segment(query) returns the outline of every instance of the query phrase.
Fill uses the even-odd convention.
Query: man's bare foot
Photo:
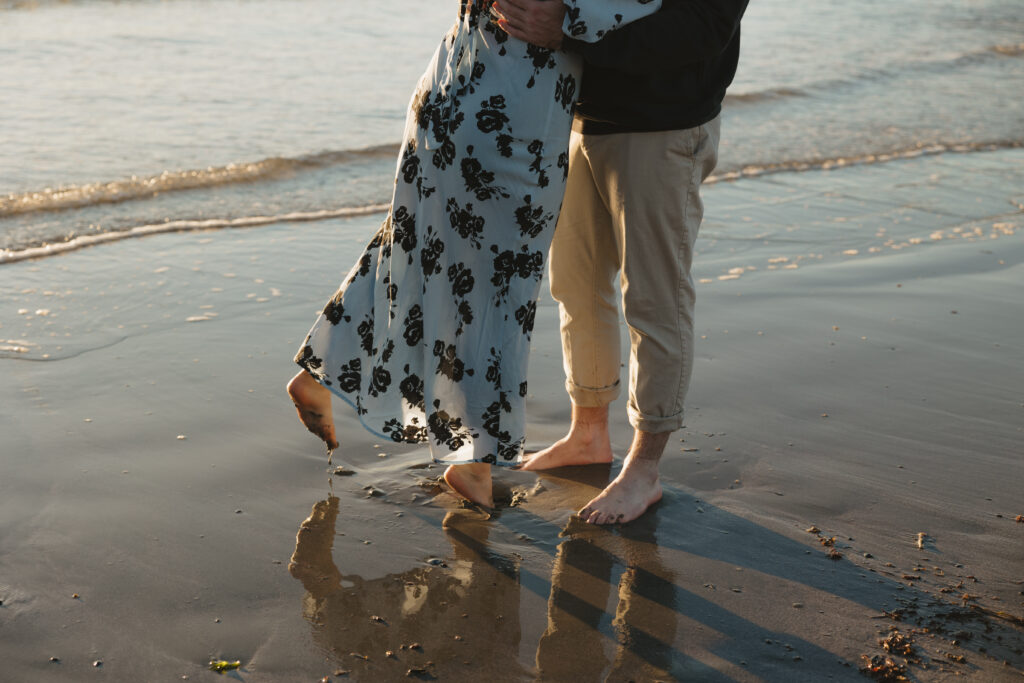
[[[444,479],[456,494],[472,502],[490,509],[494,507],[491,473],[491,466],[486,463],[469,463],[458,465],[452,465],[447,468],[444,474]]]
[[[621,472],[601,493],[577,513],[583,521],[593,524],[609,524],[629,522],[637,518],[662,497],[662,489],[659,481],[658,464],[670,433],[649,433],[637,431],[634,441]]]
[[[307,371],[302,370],[287,384],[287,391],[297,410],[299,418],[309,431],[324,441],[327,445],[328,449],[332,451],[338,447],[336,439],[332,412],[330,391],[319,383]]]
[[[608,428],[608,406],[596,408],[572,406],[572,423],[568,434],[550,447],[531,456],[520,469],[530,471],[551,469],[561,467],[611,463],[612,453]]]

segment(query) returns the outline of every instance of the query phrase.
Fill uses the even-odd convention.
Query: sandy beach
[[[330,468],[323,447],[301,427],[284,392],[293,353],[380,216],[324,221],[293,231],[287,225],[154,236],[0,267],[0,681],[214,681],[210,660],[241,662],[223,676],[241,681],[388,680],[601,681],[860,681],[871,657],[888,658],[913,681],[1010,681],[1024,676],[1024,151],[1011,148],[745,178],[706,187],[706,219],[696,255],[698,352],[685,429],[674,436],[662,465],[666,498],[637,522],[621,527],[589,528],[571,517],[619,467],[496,473],[503,503],[491,519],[445,494],[425,448],[397,447],[362,431],[348,407],[335,405],[340,447]],[[561,436],[568,422],[555,308],[544,286],[531,355],[528,448],[539,449]],[[613,444],[620,458],[632,439],[622,399],[613,408]]]

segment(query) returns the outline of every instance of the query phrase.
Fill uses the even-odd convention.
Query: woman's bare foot
[[[332,451],[338,447],[336,439],[332,412],[330,391],[319,383],[307,371],[302,370],[287,384],[287,391],[297,410],[299,418],[309,431],[324,441],[327,445],[328,449]]]
[[[583,521],[593,524],[609,524],[629,522],[637,518],[663,497],[659,479],[658,466],[670,433],[650,433],[637,431],[633,444],[620,473],[601,493],[577,513]]]
[[[529,458],[520,469],[530,471],[543,470],[569,466],[575,466],[610,463],[613,457],[608,429],[608,406],[596,408],[580,407],[573,405],[571,426],[568,435],[545,450],[540,451]]]
[[[444,473],[444,479],[456,494],[472,502],[490,509],[494,507],[491,473],[491,466],[486,463],[469,463],[458,465],[450,465]]]

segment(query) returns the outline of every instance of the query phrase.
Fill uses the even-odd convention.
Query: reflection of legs
[[[444,608],[432,627],[438,637],[450,639],[452,633],[463,634],[465,648],[458,659],[470,663],[473,680],[525,680],[525,672],[517,660],[521,636],[519,617],[521,587],[519,558],[497,552],[488,545],[488,538],[494,524],[483,516],[468,510],[449,511],[441,524],[454,552],[452,566],[446,573],[459,583],[459,587],[444,595]],[[449,680],[447,676],[439,675],[441,680]],[[457,679],[461,680],[469,674],[465,673]]]
[[[297,534],[295,550],[289,564],[289,572],[303,583],[306,590],[314,597],[322,597],[338,589],[340,585],[341,575],[333,560],[332,553],[335,530],[339,507],[339,499],[331,495],[327,500],[318,502],[313,507],[311,514],[301,525]]]
[[[552,574],[551,589],[548,605],[548,626],[539,643],[536,660],[539,681],[599,681],[608,663],[603,648],[602,621],[610,591],[610,580],[614,557],[587,540],[580,538],[569,538],[559,545]]]
[[[300,419],[307,429],[326,443],[328,448],[332,450],[338,447],[336,439],[332,412],[330,391],[319,383],[306,370],[302,370],[294,376],[287,386],[287,391],[297,410]]]
[[[673,645],[677,628],[676,599],[671,572],[666,580],[653,569],[662,569],[660,561],[655,561],[652,566],[627,568],[620,578],[618,593],[619,599],[614,624],[620,646],[608,680],[636,680],[639,669],[652,679],[671,678]]]

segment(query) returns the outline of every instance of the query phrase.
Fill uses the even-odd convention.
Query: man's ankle
[[[572,404],[572,424],[575,428],[576,425],[591,427],[607,427],[609,410],[607,406],[591,407]]]

